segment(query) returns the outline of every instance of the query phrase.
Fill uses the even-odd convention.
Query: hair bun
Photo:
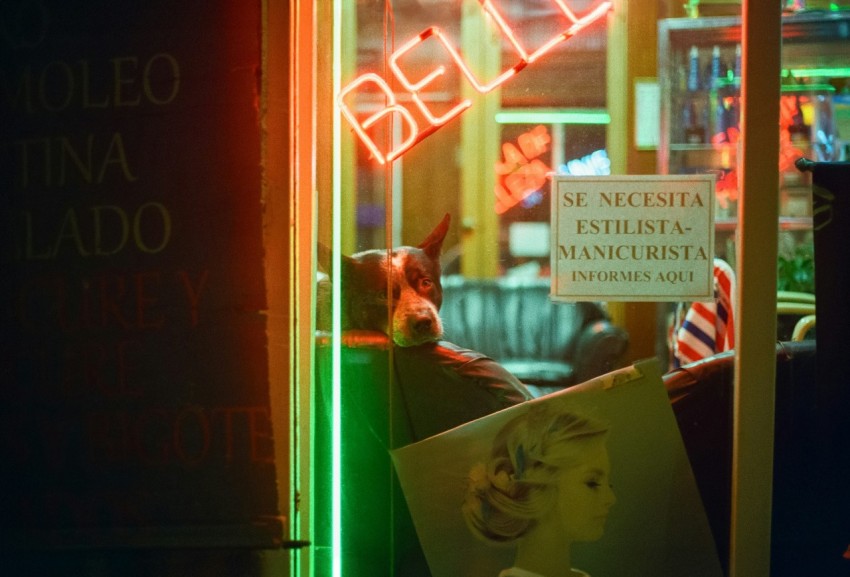
[[[478,463],[470,470],[469,477],[469,490],[478,494],[487,492],[491,486],[490,476],[484,463]]]

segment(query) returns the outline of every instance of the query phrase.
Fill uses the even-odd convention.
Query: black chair
[[[850,574],[850,559],[843,557],[850,544],[850,447],[844,445],[838,428],[831,426],[825,414],[829,412],[818,392],[815,341],[778,343],[776,383],[771,575],[775,577],[809,575],[845,577]],[[724,568],[728,572],[731,507],[734,372],[735,352],[731,351],[678,368],[665,375],[664,379]],[[844,416],[850,418],[850,411],[843,407]]]

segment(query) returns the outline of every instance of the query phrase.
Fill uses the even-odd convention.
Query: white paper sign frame
[[[553,176],[552,204],[551,298],[556,301],[704,301],[714,299],[713,283],[715,175]]]

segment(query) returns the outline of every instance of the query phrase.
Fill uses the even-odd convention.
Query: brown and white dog
[[[447,214],[431,233],[416,247],[405,246],[389,251],[380,249],[364,251],[342,259],[342,328],[379,331],[391,337],[396,345],[405,347],[440,340],[443,330],[438,310],[442,303],[442,288],[440,280],[440,255],[451,217]]]

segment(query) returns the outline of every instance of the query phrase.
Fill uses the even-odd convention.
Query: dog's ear
[[[317,243],[317,260],[318,268],[329,275],[332,267],[332,252],[329,247],[322,243]]]
[[[443,242],[448,231],[450,220],[450,214],[447,213],[442,220],[428,236],[417,247],[421,249],[431,258],[436,260],[439,259]]]
[[[333,252],[330,248],[320,242],[317,247],[317,253],[319,268],[325,272],[330,277],[332,277],[333,256]],[[351,257],[346,255],[341,255],[341,272],[343,279],[347,279],[351,277],[351,272],[356,265],[356,260]]]
[[[347,255],[341,255],[341,273],[343,286],[347,286],[355,277],[357,266],[357,260]]]

